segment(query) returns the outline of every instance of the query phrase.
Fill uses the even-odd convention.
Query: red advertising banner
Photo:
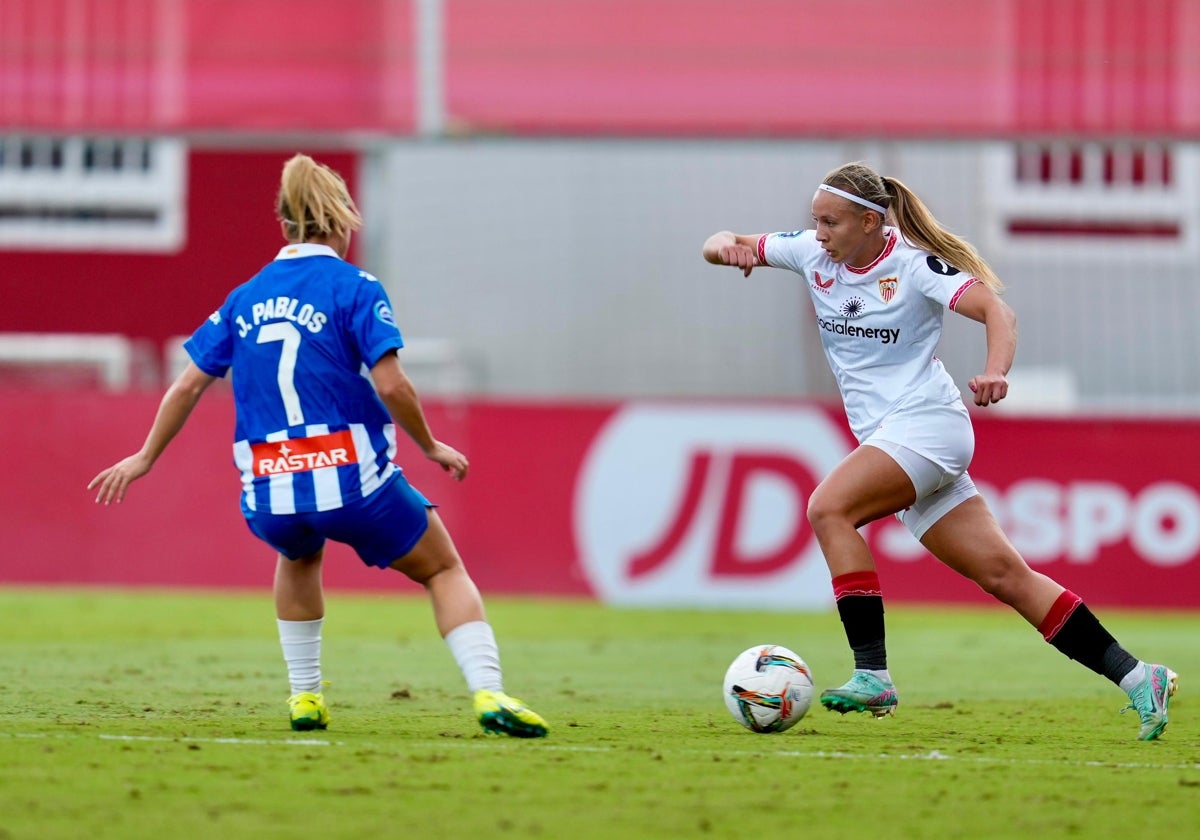
[[[587,404],[430,401],[426,409],[437,435],[465,451],[473,462],[469,478],[459,485],[402,445],[399,459],[411,481],[436,502],[477,582],[485,592],[592,597],[617,605],[815,609],[832,605],[828,573],[803,511],[813,486],[854,445],[839,411],[815,403],[657,401]],[[239,480],[230,458],[233,413],[229,393],[222,387],[204,398],[189,424],[149,476],[134,485],[125,504],[101,509],[83,487],[98,470],[138,447],[157,404],[157,395],[39,392],[0,392],[0,423],[8,440],[9,479],[0,486],[10,550],[0,556],[0,583],[269,587],[275,558],[243,525],[238,507]],[[1000,521],[1029,563],[1096,605],[1186,608],[1200,606],[1200,454],[1180,444],[1200,434],[1200,420],[1077,420],[1017,419],[983,411],[976,413],[977,452],[971,471]],[[893,518],[862,529],[875,554],[884,590],[890,600],[977,603],[989,600],[973,584],[938,564]],[[325,578],[331,588],[372,589],[413,587],[396,574],[367,569],[343,546],[330,547]]]
[[[1192,137],[1198,126],[1196,44],[1200,27],[1196,4],[1174,0],[1064,2],[1048,0],[911,0],[900,8],[891,0],[854,0],[838,7],[841,18],[859,23],[851,40],[826,24],[829,6],[815,0],[745,0],[734,9],[724,0],[466,0],[416,3],[411,0],[358,0],[336,6],[314,0],[0,0],[0,124],[43,132],[379,132],[404,135],[418,130],[422,109],[444,111],[445,131],[534,135],[980,137],[1017,134],[1135,134]]]

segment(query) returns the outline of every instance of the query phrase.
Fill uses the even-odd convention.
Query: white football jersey
[[[763,265],[790,269],[806,279],[813,302],[822,345],[839,387],[850,427],[860,442],[870,435],[890,413],[923,404],[945,404],[962,399],[960,392],[934,353],[940,338],[945,307],[953,309],[962,293],[979,281],[927,252],[907,244],[895,228],[887,227],[883,252],[868,266],[853,267],[833,262],[816,240],[813,230],[765,234],[758,241],[758,258]]]

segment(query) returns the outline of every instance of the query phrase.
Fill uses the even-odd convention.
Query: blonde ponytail
[[[362,218],[350,195],[344,180],[337,172],[303,154],[296,154],[284,165],[276,205],[276,214],[287,226],[289,241],[303,242],[316,237],[324,237],[358,230],[363,224]]]
[[[897,227],[908,242],[940,258],[949,264],[973,276],[998,293],[1003,290],[1003,284],[985,260],[970,243],[943,227],[916,194],[897,179],[881,176],[862,163],[854,162],[838,167],[826,175],[823,183],[846,191],[886,208],[888,220]]]

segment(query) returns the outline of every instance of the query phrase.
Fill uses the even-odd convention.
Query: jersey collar
[[[886,240],[884,248],[881,252],[869,265],[861,267],[857,267],[846,265],[846,269],[852,273],[861,275],[865,274],[875,267],[890,254],[896,245],[897,237],[897,231],[893,228],[886,228],[885,233]]]
[[[330,256],[340,259],[335,251],[326,245],[311,243],[290,243],[282,248],[276,258],[277,260],[292,259],[311,256]]]

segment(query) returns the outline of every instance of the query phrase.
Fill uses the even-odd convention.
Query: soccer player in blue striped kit
[[[1005,398],[1016,345],[1015,314],[999,297],[1000,281],[971,245],[942,227],[915,193],[896,179],[882,176],[861,163],[848,163],[826,174],[811,203],[813,229],[764,234],[715,233],[701,249],[706,262],[738,267],[747,277],[756,266],[786,268],[802,277],[809,289],[824,351],[839,385],[850,427],[861,444],[824,478],[809,499],[807,515],[831,572],[835,600],[856,665],[848,683],[822,692],[821,704],[832,711],[892,715],[899,701],[887,664],[882,590],[870,549],[857,529],[870,522],[895,514],[936,558],[1018,612],[1055,648],[1121,687],[1141,720],[1139,739],[1154,740],[1163,732],[1178,676],[1166,666],[1137,660],[1114,639],[1077,595],[1029,567],[1000,528],[966,470],[974,451],[974,433],[957,386],[935,355],[946,308],[986,325],[985,371],[968,381],[977,406],[986,406]]]
[[[299,153],[284,165],[276,209],[287,245],[253,278],[236,288],[184,345],[192,360],[165,393],[142,449],[98,474],[90,483],[100,503],[122,502],[130,483],[146,474],[182,427],[209,384],[232,370],[237,417],[233,460],[243,479],[242,510],[251,531],[278,551],[274,590],[279,633],[290,681],[289,715],[293,730],[326,729],[330,715],[322,692],[321,635],[325,609],[320,567],[327,538],[350,545],[367,565],[398,570],[427,589],[438,628],[464,675],[479,722],[486,731],[521,737],[545,737],[546,721],[503,690],[498,647],[481,598],[433,504],[410,485],[395,462],[397,425],[433,461],[458,481],[466,477],[469,465],[464,455],[434,437],[396,352],[404,345],[385,291],[375,278],[345,260],[353,233],[363,222],[340,174]]]

